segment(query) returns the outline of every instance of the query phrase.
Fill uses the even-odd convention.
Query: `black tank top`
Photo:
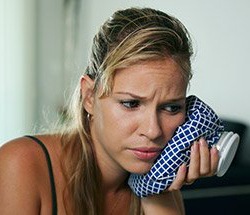
[[[57,202],[56,191],[54,178],[53,173],[52,165],[51,161],[50,156],[47,149],[44,144],[40,140],[33,136],[25,136],[29,138],[30,138],[40,145],[44,152],[47,163],[49,174],[50,183],[51,187],[52,206],[52,215],[57,215]]]

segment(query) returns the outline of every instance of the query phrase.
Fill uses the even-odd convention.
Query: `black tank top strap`
[[[40,145],[45,155],[48,168],[49,174],[50,183],[51,187],[52,207],[52,215],[57,215],[57,200],[55,184],[53,172],[52,165],[49,153],[46,147],[43,143],[42,141],[37,138],[36,137],[27,135],[26,137],[30,138]]]

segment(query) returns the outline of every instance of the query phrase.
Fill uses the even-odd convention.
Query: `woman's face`
[[[117,71],[114,80],[113,89],[111,95],[101,98],[95,97],[93,108],[93,117],[91,123],[91,131],[98,159],[100,165],[104,165],[115,169],[140,174],[148,172],[152,166],[156,158],[171,138],[176,128],[185,121],[185,104],[186,90],[187,86],[182,77],[179,66],[169,57],[163,60],[159,60],[143,62]]]

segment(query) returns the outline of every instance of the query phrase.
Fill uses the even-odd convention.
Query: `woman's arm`
[[[40,214],[40,201],[39,194],[37,186],[38,177],[37,172],[39,172],[36,165],[36,158],[34,161],[34,156],[27,144],[23,144],[23,140],[16,140],[5,145],[0,148],[0,214],[23,214],[27,215],[32,214]]]
[[[155,214],[160,215],[183,215],[185,214],[184,207],[183,199],[182,199],[180,191],[173,191],[169,192],[165,192],[161,194],[157,195],[147,196],[149,197],[142,198],[141,202],[143,210],[145,215]]]
[[[215,174],[217,169],[219,158],[218,152],[216,148],[209,149],[207,142],[202,138],[193,144],[191,148],[190,163],[188,168],[184,163],[178,170],[176,178],[167,191],[159,195],[154,195],[146,197],[141,200],[142,205],[145,215],[155,214],[160,215],[184,215],[185,213],[184,205],[180,190],[184,184],[191,184],[196,180],[201,177],[207,177],[211,176]]]
[[[179,169],[175,180],[167,191],[162,193],[158,195],[154,195],[143,198],[142,198],[141,202],[143,210],[145,215],[155,214],[160,215],[184,215],[185,213],[184,204],[181,193],[179,189],[181,189],[178,187],[182,186],[185,180],[186,175],[187,171],[186,165],[182,165]]]

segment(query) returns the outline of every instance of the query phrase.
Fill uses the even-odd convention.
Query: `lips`
[[[148,161],[156,159],[159,154],[160,154],[161,150],[160,148],[153,148],[141,147],[139,148],[135,148],[131,149],[132,153],[139,159],[144,161]]]

